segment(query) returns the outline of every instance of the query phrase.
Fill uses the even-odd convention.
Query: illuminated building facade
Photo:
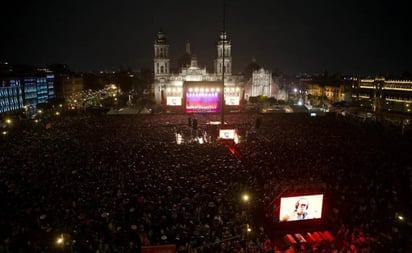
[[[349,101],[348,96],[349,92],[346,85],[344,84],[339,83],[323,85],[325,84],[321,84],[316,83],[305,86],[308,98],[310,94],[311,99],[307,98],[307,103],[312,104],[310,105],[314,105],[317,103],[314,103],[315,98],[319,98],[319,100],[325,99],[322,103],[331,104],[343,101]]]
[[[305,76],[299,79],[299,92],[302,92],[304,95],[305,104],[316,106],[329,106],[334,103],[343,102],[351,102],[351,87],[354,82],[356,82],[356,78],[351,77],[329,76],[321,75],[323,76]]]
[[[54,87],[54,74],[49,71],[37,71],[22,73],[11,71],[9,73],[0,75],[0,113],[5,113],[20,110],[24,110],[26,113],[31,114],[35,111],[37,104],[46,103],[51,98],[55,98]]]
[[[279,88],[279,86],[273,79],[271,71],[265,70],[264,68],[260,68],[253,71],[251,79],[246,83],[245,88],[245,98],[261,96],[268,97],[273,97],[279,100],[287,100],[287,93]]]
[[[358,102],[361,107],[369,108],[376,112],[393,111],[407,113],[412,113],[412,80],[387,80],[384,78],[376,78],[374,79],[359,79],[352,87],[352,99]]]
[[[242,77],[232,75],[231,43],[227,38],[226,32],[221,32],[218,40],[216,44],[216,58],[214,61],[214,73],[208,73],[206,69],[198,66],[197,57],[191,54],[189,42],[186,45],[186,55],[189,56],[188,63],[180,66],[179,73],[172,73],[170,69],[169,44],[164,32],[160,31],[157,34],[154,44],[154,81],[152,89],[157,104],[173,107],[181,107],[186,108],[187,104],[194,102],[196,97],[198,102],[206,100],[211,103],[204,106],[209,107],[201,109],[198,105],[189,110],[214,112],[215,109],[208,108],[220,100],[215,101],[210,97],[219,93],[223,90],[224,94],[225,105],[232,106],[239,106],[244,95],[244,89],[242,83]],[[202,93],[207,97],[200,98]],[[224,82],[221,80],[224,75]],[[216,108],[217,112],[221,108]]]
[[[2,113],[19,110],[19,109],[23,109],[24,104],[23,101],[23,87],[21,83],[21,80],[17,79],[12,79],[6,80],[2,79],[1,81],[0,94],[0,113]]]

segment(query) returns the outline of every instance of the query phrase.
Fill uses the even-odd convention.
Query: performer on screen
[[[281,221],[291,221],[308,219],[310,218],[309,215],[308,210],[309,204],[308,200],[304,198],[300,198],[295,204],[295,206],[294,211],[282,217]]]

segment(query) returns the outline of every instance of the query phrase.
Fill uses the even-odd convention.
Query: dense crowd
[[[190,141],[195,136],[215,135],[215,130],[205,123],[219,119],[219,115],[191,115],[197,122],[196,130],[188,124],[188,115],[157,114],[153,115],[91,115],[83,114],[59,119],[46,123],[22,122],[12,133],[1,140],[0,173],[0,252],[140,252],[141,246],[175,244],[178,252],[202,253],[206,252],[267,252],[281,251],[296,252],[409,252],[411,241],[411,223],[406,219],[410,218],[412,173],[408,149],[412,140],[408,133],[397,131],[375,123],[371,124],[333,115],[312,118],[305,114],[229,114],[224,117],[227,122],[238,129],[241,139],[239,144],[228,144],[210,140],[204,144]],[[323,219],[336,238],[331,244],[301,249],[287,249],[275,243],[276,221],[273,214],[276,210],[276,200],[284,193],[316,192],[324,192],[326,205]],[[182,133],[185,142],[179,146],[176,142],[176,133]],[[241,195],[247,192],[252,197],[249,203],[242,202]],[[56,244],[56,238],[65,238],[61,246]],[[250,225],[252,233],[245,232]]]

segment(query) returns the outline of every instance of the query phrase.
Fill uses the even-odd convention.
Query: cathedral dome
[[[179,68],[182,68],[191,66],[192,58],[193,57],[191,51],[190,47],[190,43],[188,40],[186,43],[185,52],[178,60],[178,64]]]
[[[243,73],[242,73],[245,79],[248,80],[251,78],[254,71],[261,69],[261,67],[260,65],[256,63],[256,59],[254,58],[253,58],[251,63],[247,65],[244,69]]]
[[[192,55],[187,53],[185,53],[185,54],[181,56],[178,60],[178,64],[179,68],[186,67],[190,66],[191,65]]]

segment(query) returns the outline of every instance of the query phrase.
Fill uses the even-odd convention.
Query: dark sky
[[[184,0],[172,1],[161,0],[153,1],[122,0],[112,1],[79,0],[65,1],[40,0],[36,1],[9,1],[10,6],[2,6],[0,18],[1,26],[1,40],[0,61],[41,66],[56,63],[66,63],[73,71],[90,71],[123,67],[140,68],[152,68],[153,56],[153,44],[156,33],[162,28],[170,41],[171,64],[175,67],[177,58],[184,53],[186,40],[190,41],[193,54],[197,55],[200,66],[211,66],[215,57],[215,44],[223,25],[223,0],[193,1]],[[226,0],[226,30],[232,43],[233,72],[240,72],[255,58],[257,63],[267,69],[291,74],[302,73],[320,73],[326,70],[330,73],[361,74],[393,73],[398,75],[406,70],[412,72],[412,45],[410,9],[406,5],[407,1],[357,0],[334,1],[330,0],[289,0],[285,1],[263,0]]]

